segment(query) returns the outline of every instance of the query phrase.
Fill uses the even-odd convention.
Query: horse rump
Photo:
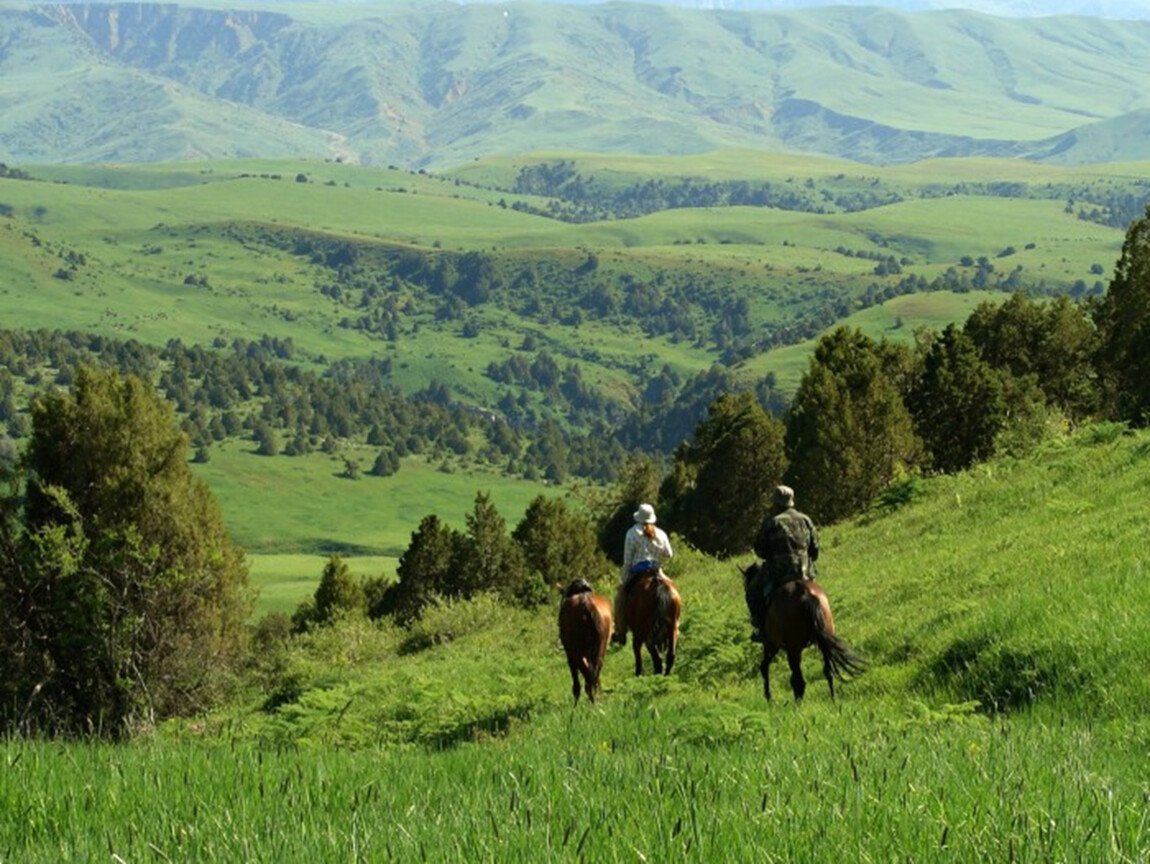
[[[666,649],[673,648],[672,642],[678,619],[680,602],[677,593],[665,576],[661,576],[656,579],[655,596],[655,621],[652,635],[652,639],[657,646]]]
[[[828,619],[827,611],[824,607],[825,600],[813,591],[807,591],[804,597],[804,604],[811,614],[814,637],[829,672],[840,681],[845,681],[862,673],[866,667],[865,661],[848,646],[835,632],[833,622]]]
[[[636,676],[642,674],[641,650],[645,646],[650,654],[656,674],[670,674],[674,661],[678,638],[678,628],[681,611],[681,600],[673,582],[659,571],[653,574],[646,574],[635,581],[633,594],[627,600],[625,611],[627,625],[632,634]],[[663,657],[664,652],[667,657],[664,665]]]
[[[560,640],[564,649],[572,679],[572,692],[576,703],[580,696],[580,675],[582,677],[589,701],[594,702],[600,683],[599,679],[613,625],[610,602],[605,597],[593,593],[589,585],[583,580],[575,580],[568,588],[560,605],[558,620]],[[587,588],[578,587],[579,582]]]

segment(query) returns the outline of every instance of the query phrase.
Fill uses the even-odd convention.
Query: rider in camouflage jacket
[[[761,641],[759,630],[772,594],[778,586],[794,580],[814,578],[819,549],[816,530],[812,521],[808,516],[795,509],[793,490],[786,486],[779,486],[774,490],[772,511],[764,521],[754,541],[754,551],[763,560],[757,577],[748,581],[745,587],[745,597],[756,631],[752,635],[753,641]]]

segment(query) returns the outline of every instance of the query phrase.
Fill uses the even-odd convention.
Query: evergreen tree
[[[914,434],[911,419],[883,357],[895,356],[857,330],[840,327],[820,340],[786,417],[786,450],[789,463],[786,480],[812,517],[828,523],[865,510],[878,493],[907,470],[918,465],[922,446]]]
[[[786,468],[784,425],[764,411],[752,392],[720,396],[710,407],[708,417],[698,425],[693,441],[680,447],[676,453],[673,490],[670,485],[663,488],[670,506],[669,516],[679,530],[693,545],[710,554],[724,557],[748,551],[770,505],[771,489],[780,482]]]
[[[1121,254],[1108,290],[1096,307],[1094,317],[1099,333],[1097,363],[1111,413],[1118,418],[1143,425],[1150,421],[1150,205],[1145,215],[1132,223],[1126,235]]]
[[[362,584],[352,575],[348,566],[340,555],[332,555],[327,562],[314,595],[314,615],[317,622],[323,624],[330,623],[341,616],[363,612],[365,607],[365,596]]]
[[[575,577],[583,578],[593,583],[611,571],[611,564],[597,547],[594,524],[590,518],[572,510],[562,498],[547,498],[541,495],[534,498],[511,535],[523,551],[527,568],[537,581],[558,589],[564,587]]]
[[[398,583],[393,587],[394,599],[384,605],[392,606],[394,616],[398,623],[405,626],[420,617],[424,609],[438,596],[451,594],[448,581],[458,539],[455,532],[434,514],[429,514],[422,519],[407,548],[400,557],[397,569]]]
[[[1098,332],[1086,305],[1074,303],[1068,297],[1059,297],[1046,306],[1044,318],[1045,331],[1039,363],[1036,371],[1039,385],[1049,402],[1062,411],[1071,422],[1078,422],[1096,415],[1101,405],[1095,360],[1098,349]]]
[[[1084,308],[1063,297],[1052,301],[1028,299],[1023,293],[1015,293],[1004,303],[984,302],[971,313],[963,328],[986,361],[994,368],[1008,372],[1017,378],[1032,376],[1048,402],[1074,422],[1094,414],[1098,407],[1098,391],[1094,363],[1097,339],[1096,329]]]
[[[1006,423],[1006,408],[1000,376],[980,356],[972,340],[954,325],[950,325],[926,348],[921,372],[908,400],[916,432],[922,439],[934,467],[942,472],[957,472],[989,457],[994,453],[996,438]]]
[[[270,425],[265,422],[260,422],[255,429],[253,435],[253,439],[257,444],[256,454],[267,456],[274,456],[279,452],[275,434]]]
[[[387,448],[380,451],[374,461],[370,472],[373,476],[384,477],[390,476],[398,472],[400,465],[400,460],[394,449]]]
[[[16,610],[6,625],[26,629],[19,641],[35,650],[19,661],[31,677],[14,676],[27,699],[5,702],[0,712],[18,705],[37,716],[41,726],[59,731],[123,734],[150,720],[199,710],[213,697],[242,650],[250,601],[244,555],[229,540],[219,509],[206,486],[192,475],[187,463],[187,442],[178,430],[171,408],[141,379],[81,367],[70,393],[52,393],[35,402],[32,413],[33,431],[26,456],[27,488],[23,517],[20,565],[5,577],[3,604]],[[8,679],[14,670],[2,668],[0,678]]]
[[[478,491],[472,512],[466,515],[467,531],[456,546],[451,571],[451,593],[468,598],[482,591],[496,591],[505,598],[529,605],[540,600],[538,586],[531,583],[523,551],[509,536],[505,520],[500,514],[488,494]]]

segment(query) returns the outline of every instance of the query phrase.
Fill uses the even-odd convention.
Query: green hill
[[[225,714],[169,727],[149,741],[110,748],[6,741],[2,752],[23,805],[0,807],[0,849],[25,862],[102,854],[290,861],[351,855],[394,860],[539,860],[616,860],[661,857],[836,861],[842,858],[932,860],[1140,860],[1150,848],[1145,815],[1149,638],[1140,613],[1150,605],[1144,542],[1150,437],[1102,425],[1085,429],[1024,461],[996,461],[961,475],[915,482],[857,521],[824,530],[821,566],[841,634],[870,661],[864,676],[841,686],[832,705],[810,650],[804,667],[811,682],[803,707],[795,708],[776,664],[776,704],[763,703],[735,565],[681,550],[670,566],[685,601],[679,660],[670,679],[632,678],[629,649],[609,654],[600,702],[570,707],[569,679],[557,642],[553,608],[532,614],[500,609],[485,598],[439,609],[411,633],[350,622],[262,656],[261,690]]]
[[[869,672],[842,689],[843,703],[857,706],[976,703],[981,714],[1034,711],[1046,717],[1075,715],[1103,725],[1125,722],[1150,695],[1150,679],[1130,672],[1145,663],[1150,645],[1134,611],[1143,607],[1150,589],[1139,577],[1144,564],[1140,533],[1148,515],[1141,491],[1150,476],[1150,437],[1102,424],[1049,444],[1032,458],[998,460],[958,475],[911,481],[890,491],[866,516],[821,531],[820,578],[830,594],[841,634],[868,659]],[[555,652],[553,612],[497,615],[480,600],[472,610],[463,603],[420,625],[428,632],[461,628],[443,647],[419,653],[412,662],[379,669],[376,685],[349,669],[344,687],[359,702],[379,706],[397,675],[416,685],[415,672],[448,687],[455,664],[467,656],[498,658],[506,672],[489,680],[493,699],[518,673],[526,677],[511,688],[526,715],[569,699],[565,667]],[[717,561],[682,548],[667,570],[678,583],[685,603],[681,649],[672,690],[688,699],[687,688],[731,698],[760,697],[737,566],[750,560]],[[607,664],[605,704],[627,702],[633,694],[629,651],[615,651]],[[808,669],[810,702],[826,702],[826,691],[813,648]],[[408,727],[384,725],[372,735],[404,738]],[[589,574],[604,591],[614,582],[613,573]],[[788,699],[785,675],[779,674],[776,690]],[[411,638],[383,629],[380,640]]]
[[[913,13],[845,6],[785,11],[707,10],[629,3],[582,5],[381,2],[366,4],[249,4],[243,9],[148,4],[58,4],[0,10],[0,73],[9,84],[0,125],[0,160],[19,163],[132,162],[251,156],[303,156],[402,166],[459,165],[486,155],[562,148],[614,153],[685,154],[732,147],[828,154],[881,165],[939,156],[1025,157],[1083,164],[1114,155],[1141,158],[1123,136],[1130,119],[1150,108],[1144,85],[1150,22],[1064,16],[1013,20],[959,11]]]
[[[875,336],[910,341],[916,328],[964,320],[977,303],[1021,287],[1035,293],[1099,292],[1121,248],[1122,228],[1110,227],[1144,191],[1144,165],[1088,169],[966,159],[875,169],[837,161],[764,156],[743,152],[711,153],[706,160],[574,155],[482,160],[445,175],[313,161],[250,160],[123,166],[41,166],[32,180],[0,177],[0,273],[4,328],[72,330],[160,347],[172,341],[215,349],[272,337],[292,347],[292,365],[325,376],[337,362],[371,363],[383,381],[410,395],[442,384],[459,403],[505,416],[525,431],[546,418],[582,436],[592,429],[608,443],[644,403],[644,389],[657,378],[670,404],[698,378],[722,370],[710,389],[770,381],[778,401],[795,390],[817,335],[837,323],[857,324]],[[461,473],[453,495],[427,498],[365,531],[338,506],[320,521],[306,504],[317,497],[339,502],[356,493],[391,496],[404,478],[365,478],[358,488],[341,477],[342,458],[325,453],[265,459],[234,439],[204,467],[240,540],[252,552],[269,608],[290,608],[309,591],[330,548],[367,556],[357,572],[393,571],[395,558],[424,512],[464,513],[476,488],[504,487],[503,464],[479,470],[453,459],[445,468]],[[262,486],[279,490],[274,532],[251,518]],[[523,191],[524,178],[560,164],[565,183],[543,195]],[[677,442],[702,417],[705,400],[689,416],[653,419]],[[793,207],[729,205],[729,193],[743,187]],[[526,491],[514,491],[523,466],[511,471],[505,516],[517,520]],[[593,222],[566,221],[546,215],[583,206],[602,211]],[[361,437],[347,443],[366,471],[376,456]],[[634,201],[646,215],[618,219],[611,212]],[[22,372],[28,380],[52,381],[55,368]],[[566,394],[546,375],[577,375]],[[642,429],[632,426],[627,441],[641,443]],[[523,371],[538,363],[542,378]]]

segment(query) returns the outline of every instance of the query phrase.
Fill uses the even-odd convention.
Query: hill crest
[[[370,164],[451,165],[495,152],[519,153],[547,149],[678,154],[732,147],[817,153],[877,164],[973,154],[1089,163],[1131,151],[1121,118],[1150,110],[1144,86],[1150,49],[1150,22],[1117,22],[1091,18],[1005,19],[958,11],[911,13],[847,6],[779,12],[687,9],[626,3],[603,5],[338,5],[325,10],[290,6],[242,11],[147,4],[59,4],[0,13],[0,31],[8,47],[0,57],[0,73],[17,85],[0,123],[0,160],[18,163],[148,162],[192,157],[309,156]]]

